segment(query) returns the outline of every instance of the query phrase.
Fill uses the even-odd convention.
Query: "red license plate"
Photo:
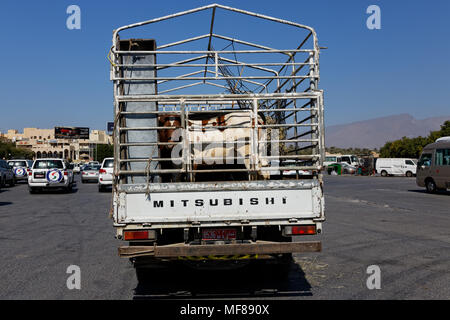
[[[206,229],[202,231],[202,239],[205,240],[231,240],[236,239],[236,230],[234,229]]]

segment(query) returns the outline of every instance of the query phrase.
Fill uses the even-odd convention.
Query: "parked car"
[[[299,176],[312,175],[312,172],[308,170],[300,170],[290,169],[288,168],[293,167],[308,166],[308,164],[307,163],[293,160],[284,160],[283,162],[282,160],[280,167],[284,167],[288,169],[281,170],[281,174],[284,178],[284,176],[291,178],[295,178],[298,174]]]
[[[25,159],[14,159],[12,160],[7,161],[8,164],[12,169],[14,173],[16,182],[17,181],[27,181],[28,177],[28,170],[31,168],[32,164],[30,165],[30,161]]]
[[[104,191],[104,189],[108,186],[112,186],[113,171],[114,163],[114,158],[105,158],[102,163],[99,171],[98,186],[99,192]]]
[[[405,158],[378,158],[375,164],[375,168],[377,173],[381,174],[381,176],[397,175],[411,177],[416,174],[417,166],[417,162],[415,159]]]
[[[28,177],[28,188],[30,193],[34,193],[38,190],[47,189],[63,189],[70,193],[72,189],[74,181],[73,172],[70,168],[70,165],[62,159],[52,158],[35,159]]]
[[[7,183],[10,186],[14,186],[15,182],[15,176],[12,167],[8,165],[8,163],[4,160],[0,160],[0,187],[5,187]]]
[[[349,164],[346,162],[341,162],[342,169],[342,173],[345,174],[355,174],[357,170],[357,167]]]
[[[100,165],[88,165],[84,167],[84,168],[81,172],[81,179],[82,183],[85,183],[89,181],[93,181],[97,182],[99,177],[99,175]]]

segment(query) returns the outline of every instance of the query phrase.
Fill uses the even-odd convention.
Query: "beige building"
[[[112,144],[112,137],[107,135],[105,131],[97,130],[90,130],[89,139],[55,139],[54,129],[24,128],[23,133],[19,133],[18,130],[10,130],[1,136],[15,143],[17,147],[25,148],[31,150],[34,154],[34,158],[46,158],[53,157],[71,159],[75,162],[86,161],[93,160],[97,144]]]

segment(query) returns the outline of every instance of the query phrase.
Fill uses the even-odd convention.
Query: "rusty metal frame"
[[[320,173],[323,163],[324,151],[323,92],[318,89],[319,76],[319,47],[316,32],[309,26],[252,12],[217,4],[205,6],[121,27],[113,31],[113,44],[108,56],[111,62],[111,79],[114,83],[115,127],[114,131],[115,155],[115,175],[121,177],[129,175],[162,174],[178,172],[192,175],[195,171],[189,163],[184,164],[182,168],[170,170],[124,170],[122,165],[133,162],[162,161],[171,161],[171,158],[133,159],[122,158],[120,150],[137,144],[119,140],[121,133],[134,130],[164,130],[177,129],[170,127],[124,127],[120,125],[120,118],[130,113],[121,110],[120,104],[128,102],[155,102],[164,107],[156,114],[172,113],[179,114],[187,122],[190,114],[202,111],[200,105],[207,105],[209,109],[219,112],[231,108],[238,112],[237,105],[243,103],[249,105],[251,115],[254,120],[259,111],[280,118],[280,123],[259,125],[260,129],[283,129],[287,132],[292,131],[288,137],[276,141],[295,145],[295,149],[289,154],[277,158],[285,159],[313,161],[313,165],[301,164],[290,168],[294,170],[314,170]],[[302,29],[309,32],[295,49],[279,49],[213,32],[218,9],[224,10]],[[211,9],[210,27],[208,33],[169,43],[156,47],[156,51],[125,51],[119,49],[119,32],[176,18]],[[122,70],[133,65],[121,64],[121,55],[131,54],[149,54],[162,55],[176,58],[174,62],[139,65],[142,67],[153,67],[157,70],[186,70],[186,68],[199,68],[194,72],[182,72],[173,76],[158,76],[147,78],[123,77]],[[128,96],[123,94],[120,89],[122,81],[155,81],[157,85],[170,85],[156,94],[150,95]],[[228,88],[231,93],[193,95],[171,94],[176,91],[198,86],[199,84],[226,90]],[[276,157],[258,155],[259,146],[269,143],[260,139],[252,126],[250,143],[253,153],[249,159],[275,159]],[[211,43],[215,38],[240,44],[249,48],[237,50],[214,50]],[[174,47],[208,38],[207,50],[181,50]],[[234,75],[226,74],[220,69],[232,66],[247,68],[260,72],[256,74],[244,74]],[[252,93],[244,92],[237,93],[230,87],[232,84],[245,83],[256,86]],[[251,167],[246,169],[251,174],[258,170],[275,172],[281,169],[275,166],[262,168],[251,162]],[[257,54],[263,54],[275,57],[273,61],[263,62],[252,61],[251,57]],[[249,57],[250,61],[235,58],[237,53]],[[295,58],[300,54],[308,56],[299,63]],[[297,90],[303,82],[309,86],[301,92]],[[312,48],[303,47],[312,36]],[[312,151],[307,155],[298,153],[308,148]],[[218,172],[224,169],[212,169],[201,172]],[[275,81],[275,89],[268,89],[269,85]],[[184,159],[189,159],[188,152],[184,150]],[[164,145],[166,142],[151,142],[156,145]],[[234,59],[226,58],[227,55],[234,55]],[[197,63],[200,59],[205,59],[205,63]],[[214,71],[208,70],[209,66],[213,67]],[[186,142],[186,148],[190,148],[190,144]],[[230,170],[238,172],[244,169]],[[224,80],[228,85],[223,85]]]
[[[320,241],[297,242],[283,242],[257,241],[249,244],[236,244],[214,245],[190,245],[183,243],[172,244],[168,245],[140,246],[122,246],[118,248],[118,252],[119,256],[128,258],[150,256],[157,258],[165,258],[184,257],[216,255],[244,255],[259,254],[264,255],[290,253],[303,252],[319,252],[323,249]]]

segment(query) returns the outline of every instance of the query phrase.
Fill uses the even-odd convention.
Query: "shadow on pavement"
[[[306,279],[303,271],[299,265],[293,262],[288,265],[283,266],[260,263],[253,263],[239,269],[231,270],[202,270],[194,269],[182,264],[178,264],[162,269],[136,269],[138,284],[135,290],[133,299],[162,299],[166,298],[189,299],[195,298],[199,299],[212,298],[279,297],[312,296],[311,286]]]
[[[0,202],[0,206],[10,205],[14,203],[11,202]]]
[[[50,189],[52,188],[46,189],[38,190],[34,193],[37,194],[69,194],[76,193],[78,192],[78,188],[74,186],[70,192],[69,190],[69,192],[63,189],[56,189],[58,188]]]
[[[413,190],[408,190],[408,192],[413,192],[418,193],[427,194],[429,193],[425,190],[419,189],[415,189]],[[438,191],[432,194],[435,195],[448,195],[446,196],[450,195],[450,191]]]

